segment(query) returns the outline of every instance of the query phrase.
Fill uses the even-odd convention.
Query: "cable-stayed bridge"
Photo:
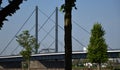
[[[21,50],[19,45],[15,47],[11,50],[8,51],[12,51],[7,56],[3,54],[8,50],[8,47],[9,49],[11,43],[15,40],[16,36],[22,31],[24,27],[30,19],[34,13],[36,20],[35,18],[35,23],[32,27],[28,29],[30,33],[35,32],[35,36],[40,44],[39,52],[40,53],[31,55],[31,60],[37,60],[41,62],[41,60],[43,64],[47,63],[44,61],[47,61],[51,63],[52,60],[53,62],[53,63],[57,61],[61,61],[59,63],[63,62],[62,63],[64,66],[64,50],[60,50],[60,48],[64,49],[64,42],[63,44],[64,40],[63,40],[64,34],[64,30],[63,26],[58,23],[59,19],[58,21],[58,9],[56,8],[49,16],[47,15],[38,8],[36,8],[30,15],[20,28],[13,37],[1,51],[0,49],[0,63],[3,67],[7,67],[7,63],[9,67],[10,66],[9,63],[13,63],[13,68],[16,64],[17,63],[19,68],[20,66],[21,68],[21,63],[23,60],[22,56],[19,55],[19,52],[24,48],[21,48]],[[77,47],[78,48],[80,48],[80,49],[77,50],[72,50],[74,51],[72,57],[74,59],[82,59],[86,58],[87,52],[84,51],[81,49],[82,47],[83,48],[87,46],[83,44],[76,36],[72,35],[73,43],[73,49]],[[109,58],[120,58],[120,49],[113,49],[109,47],[108,50],[108,54]],[[76,21],[72,20],[72,24],[73,23],[75,27],[77,27],[85,32],[86,32],[86,34],[90,35],[89,31],[84,28],[77,23]],[[39,23],[38,12],[40,12],[46,17],[48,18],[45,20],[43,20],[44,22],[40,24],[37,24]],[[17,50],[20,49],[16,55],[16,52],[15,51]],[[55,16],[53,21],[53,15]],[[54,24],[50,24],[50,22],[52,23]],[[62,37],[58,36],[61,35]],[[62,38],[63,38],[63,39],[59,39]],[[62,36],[61,34],[62,32]],[[80,50],[82,50],[82,51],[80,51]]]
[[[64,51],[64,28],[63,28],[64,26],[60,24],[58,18],[59,20],[59,16],[58,13],[63,15],[63,13],[58,12],[58,11],[57,7],[50,15],[48,15],[38,8],[38,10],[35,8],[31,13],[27,19],[25,21],[19,28],[18,30],[12,38],[6,42],[6,46],[1,46],[4,47],[0,49],[0,55],[14,55],[19,54],[19,53],[23,48],[20,47],[16,41],[16,39],[15,41],[17,35],[18,35],[24,30],[25,26],[33,25],[32,26],[32,27],[27,28],[26,26],[26,28],[31,34],[37,37],[38,41],[40,44],[39,52],[55,52],[56,50],[60,52],[63,51]],[[74,21],[74,17],[72,21],[73,25],[73,33],[72,37],[73,43],[72,41],[73,45],[73,51],[79,51],[83,49],[83,47],[87,47],[87,44],[83,44],[85,43],[77,37],[79,36],[75,36],[78,34],[78,31],[76,35],[76,31],[74,34],[75,29],[82,31],[84,31],[88,37],[90,36],[90,32],[80,25],[78,22]],[[34,24],[27,24],[31,22],[30,19],[34,19],[32,18],[35,17],[34,20],[35,18],[34,22],[35,20]],[[113,49],[109,47],[108,47],[108,49]],[[9,53],[5,54],[5,53],[9,51]],[[40,18],[37,17],[41,16],[40,17]],[[36,31],[37,33],[37,34],[35,33]],[[12,45],[12,50],[11,48]],[[37,26],[36,24],[37,22]]]
[[[18,44],[16,41],[16,36],[20,34],[24,29],[24,27],[27,25],[31,25],[29,24],[28,24],[31,18],[34,16],[35,18],[34,23],[36,23],[32,25],[34,26],[27,28],[29,29],[25,28],[28,30],[29,30],[29,32],[37,38],[38,42],[39,43],[40,43],[39,53],[42,52],[56,52],[60,51],[58,52],[64,51],[64,30],[63,25],[60,25],[58,21],[59,21],[58,18],[59,20],[58,12],[59,14],[57,7],[48,17],[48,15],[38,8],[39,9],[34,9],[30,15],[26,20],[21,26],[20,28],[19,26],[19,29],[15,34],[9,41],[8,39],[8,44],[6,41],[6,46],[5,46],[1,49],[0,50],[0,55],[14,55],[19,54],[19,52],[24,48],[20,48],[22,47],[18,45],[14,46],[14,49],[12,44]],[[78,38],[73,35],[72,37],[73,41],[73,45],[74,45],[73,49],[75,48],[79,48],[79,50],[83,50],[80,48],[86,47],[86,45],[82,43],[79,39],[80,38]],[[73,26],[77,26],[77,27],[85,32],[86,32],[86,34],[90,35],[89,31],[88,31],[77,23],[77,22],[73,20]],[[42,17],[42,16],[47,17],[43,19],[45,20],[42,20],[42,23],[40,20]],[[39,18],[39,13],[41,14],[40,17],[41,16],[39,20],[38,16]],[[9,53],[8,54],[4,54],[7,52],[9,51]],[[10,49],[11,45],[12,45],[12,49]]]

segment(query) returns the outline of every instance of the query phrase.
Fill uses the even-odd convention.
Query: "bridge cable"
[[[30,18],[33,14],[35,10],[34,10],[28,18],[20,28],[10,41],[8,43],[6,47],[1,51],[0,55],[5,51],[12,42],[16,36],[21,30]]]
[[[16,51],[19,47],[19,43],[11,53],[11,54],[15,53],[13,52]],[[29,32],[31,32],[35,26],[34,24],[30,29]]]
[[[53,29],[55,26],[53,26],[49,31],[40,42],[40,43],[45,40],[45,39]]]
[[[40,12],[47,17],[50,18],[51,21],[55,23],[55,21],[49,17],[53,16],[52,15],[51,13],[51,16],[48,16],[43,12],[39,9]],[[89,33],[89,32],[82,27],[77,23],[74,21],[73,22],[86,32]],[[85,46],[81,43],[74,37],[73,36],[74,40],[77,40],[75,41],[79,42],[79,44],[82,44],[80,45]],[[35,25],[29,30],[31,31],[34,27]],[[47,31],[43,28],[43,29],[46,33]],[[54,39],[54,38],[51,34],[50,36]],[[47,18],[46,23],[48,20]],[[45,24],[41,25],[44,26],[44,25]],[[64,30],[63,27],[62,29]],[[42,29],[42,27],[40,28]],[[54,13],[54,12],[53,11],[53,13]],[[59,26],[60,28],[60,25]],[[40,30],[40,29],[39,28],[39,30]],[[17,49],[17,48],[16,47],[16,49]],[[14,48],[14,50],[15,50],[15,49]]]
[[[76,22],[73,20],[73,24],[74,23],[83,30],[87,33],[90,34],[90,32],[86,30],[86,29],[81,26]]]
[[[83,26],[78,25],[78,26],[88,33],[90,33],[82,27]],[[39,11],[45,15],[47,18],[48,16],[46,14],[39,9]],[[54,20],[50,18],[51,21],[55,23],[55,21]],[[63,30],[64,30],[59,24],[58,26]],[[83,44],[81,42],[80,44],[83,46]],[[77,42],[79,41],[74,38]],[[77,24],[77,23],[76,22],[76,24]]]
[[[90,33],[88,31],[83,28],[83,27],[79,25],[74,21],[74,23],[75,23],[81,28],[88,33]],[[84,45],[78,41],[75,37],[72,36],[74,40],[76,40],[80,45],[84,46],[86,45]],[[39,9],[47,18],[48,16],[46,14]],[[64,30],[59,24],[58,26],[63,30]],[[55,23],[55,21],[51,19],[50,20]]]
[[[54,38],[51,34],[48,34],[53,40]],[[61,41],[59,40],[58,39],[59,44],[63,45]],[[43,27],[42,30],[43,30],[47,33],[48,33]],[[61,43],[60,44],[60,42],[61,42]]]
[[[41,30],[51,17],[55,12],[55,9],[53,12],[47,19],[39,29],[38,32]]]
[[[85,47],[85,45],[84,45],[80,42],[73,36],[72,37],[73,39],[80,44],[80,45]],[[59,25],[59,27],[63,30],[65,29],[61,28],[63,27]]]
[[[18,44],[13,51],[10,53],[13,54],[13,52],[17,50],[19,46]],[[34,24],[30,29],[29,32],[31,32],[35,26]]]
[[[38,9],[42,14],[48,18],[50,17],[47,15],[42,11],[38,8]],[[56,22],[54,20],[50,18],[50,20],[54,23]],[[55,14],[56,9],[54,12]]]
[[[50,17],[48,15],[47,15],[42,11],[38,8],[38,9],[42,14],[48,18]],[[50,20],[54,23],[57,23],[52,19],[51,18],[48,20]],[[63,45],[62,42],[59,40],[58,40],[60,44]],[[52,37],[54,38],[53,35]],[[45,30],[45,32],[46,32],[46,31]],[[60,43],[60,42],[61,42],[61,43]]]
[[[90,34],[88,31],[78,24],[74,21],[75,25],[76,24],[82,29],[86,32]],[[74,37],[72,36],[74,40],[75,40],[82,46],[86,46],[84,45],[80,42]],[[48,16],[46,14],[39,9],[39,11],[45,15],[47,18]],[[54,20],[50,18],[51,21],[55,23],[55,21]],[[63,30],[64,30],[59,24],[58,26]]]
[[[55,39],[50,33],[49,36],[53,39]],[[48,33],[43,27],[42,31],[43,30],[47,33]]]
[[[49,48],[53,45],[55,41],[54,41],[47,47]]]
[[[49,19],[53,14],[54,14],[55,10],[48,18],[44,23],[39,30],[38,33],[40,30],[41,29],[42,29],[45,24],[46,24]],[[30,30],[28,31],[30,31],[35,27],[35,23]],[[12,51],[12,53],[16,50],[18,46]],[[35,10],[34,9],[34,11],[35,11]],[[42,13],[43,13],[43,12],[42,11]],[[44,15],[45,15],[45,14],[44,13]],[[39,26],[40,26],[40,25],[39,24]],[[47,31],[46,30],[46,32],[47,32]],[[53,38],[53,37],[52,36],[52,38]]]
[[[78,23],[73,20],[73,24],[74,23],[82,29],[89,34],[91,33],[85,29],[78,24]],[[109,47],[107,48],[111,49],[113,48]]]
[[[78,24],[78,23],[73,20],[73,24],[74,23],[82,29],[89,34],[91,33],[85,29]],[[113,48],[109,47],[107,48],[111,49]]]

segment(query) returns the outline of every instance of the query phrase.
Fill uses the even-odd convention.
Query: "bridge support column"
[[[35,61],[30,61],[30,69],[34,70],[35,69],[36,70],[37,69],[43,70],[50,69],[48,70],[57,69],[59,70],[60,69],[64,69],[64,61],[62,60],[57,60],[59,61],[53,60],[44,60],[38,61],[40,60],[33,60]]]
[[[0,65],[0,70],[4,69],[3,66]]]
[[[42,69],[46,69],[46,68],[41,62],[37,60],[32,60],[34,61],[30,61],[30,69],[38,69],[36,68]]]

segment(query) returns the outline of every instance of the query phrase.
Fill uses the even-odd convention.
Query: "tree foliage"
[[[8,16],[12,16],[12,14],[13,14],[19,9],[20,9],[19,5],[23,3],[24,0],[8,0],[8,4],[9,3],[7,6],[3,7],[1,7],[0,12],[0,29],[1,29],[4,23],[2,22],[8,19],[5,18]],[[4,0],[0,0],[0,7],[3,2],[2,1]]]
[[[18,38],[16,40],[19,44],[21,46],[24,48],[20,53],[23,57],[25,61],[28,65],[28,70],[29,68],[29,62],[30,64],[29,60],[30,62],[30,57],[33,52],[35,53],[37,51],[35,50],[39,48],[39,44],[36,43],[36,38],[34,38],[31,34],[30,36],[29,31],[25,30],[27,31],[23,31],[23,33],[15,37]]]
[[[99,66],[100,64],[106,62],[108,60],[107,51],[107,45],[105,41],[104,36],[105,32],[102,27],[101,24],[97,23],[95,24],[94,25],[92,31],[91,29],[91,34],[90,41],[88,47],[88,52],[87,56],[90,62],[94,63],[98,63]]]
[[[30,36],[29,31],[25,30],[27,31],[22,31],[24,32],[16,37],[17,39],[16,40],[19,44],[19,45],[23,47],[24,49],[25,50],[21,51],[21,56],[22,54],[25,59],[29,59],[30,56],[32,52],[37,52],[35,51],[37,47],[37,50],[39,48],[39,44],[36,44],[36,38],[34,38],[31,34]]]
[[[71,8],[72,10],[73,6],[76,10],[77,9],[76,4],[75,5],[76,0],[65,0],[65,4],[62,4],[60,10],[61,11],[65,12],[68,8]]]

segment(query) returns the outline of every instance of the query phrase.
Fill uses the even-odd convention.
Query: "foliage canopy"
[[[36,43],[36,38],[34,38],[31,34],[30,36],[29,31],[25,30],[27,31],[22,31],[24,32],[16,37],[17,39],[16,40],[19,44],[21,46],[25,49],[20,52],[20,53],[23,57],[24,58],[27,60],[28,59],[30,59],[30,56],[33,51],[35,54],[36,51],[35,50],[39,48],[39,44]]]
[[[1,5],[3,2],[2,1],[4,0],[0,0],[0,29],[1,29],[4,23],[2,22],[7,20],[6,17],[8,16],[12,16],[12,14],[13,14],[19,9],[21,8],[19,7],[21,3],[22,5],[23,1],[27,1],[25,0],[8,0],[8,3],[10,3],[6,6],[5,7],[1,7]]]
[[[94,25],[92,31],[91,29],[91,34],[90,41],[88,47],[88,51],[87,58],[88,58],[90,62],[95,63],[101,64],[102,63],[106,62],[108,60],[107,51],[107,45],[105,41],[104,36],[105,32],[102,27],[101,24],[97,23],[95,24]]]

